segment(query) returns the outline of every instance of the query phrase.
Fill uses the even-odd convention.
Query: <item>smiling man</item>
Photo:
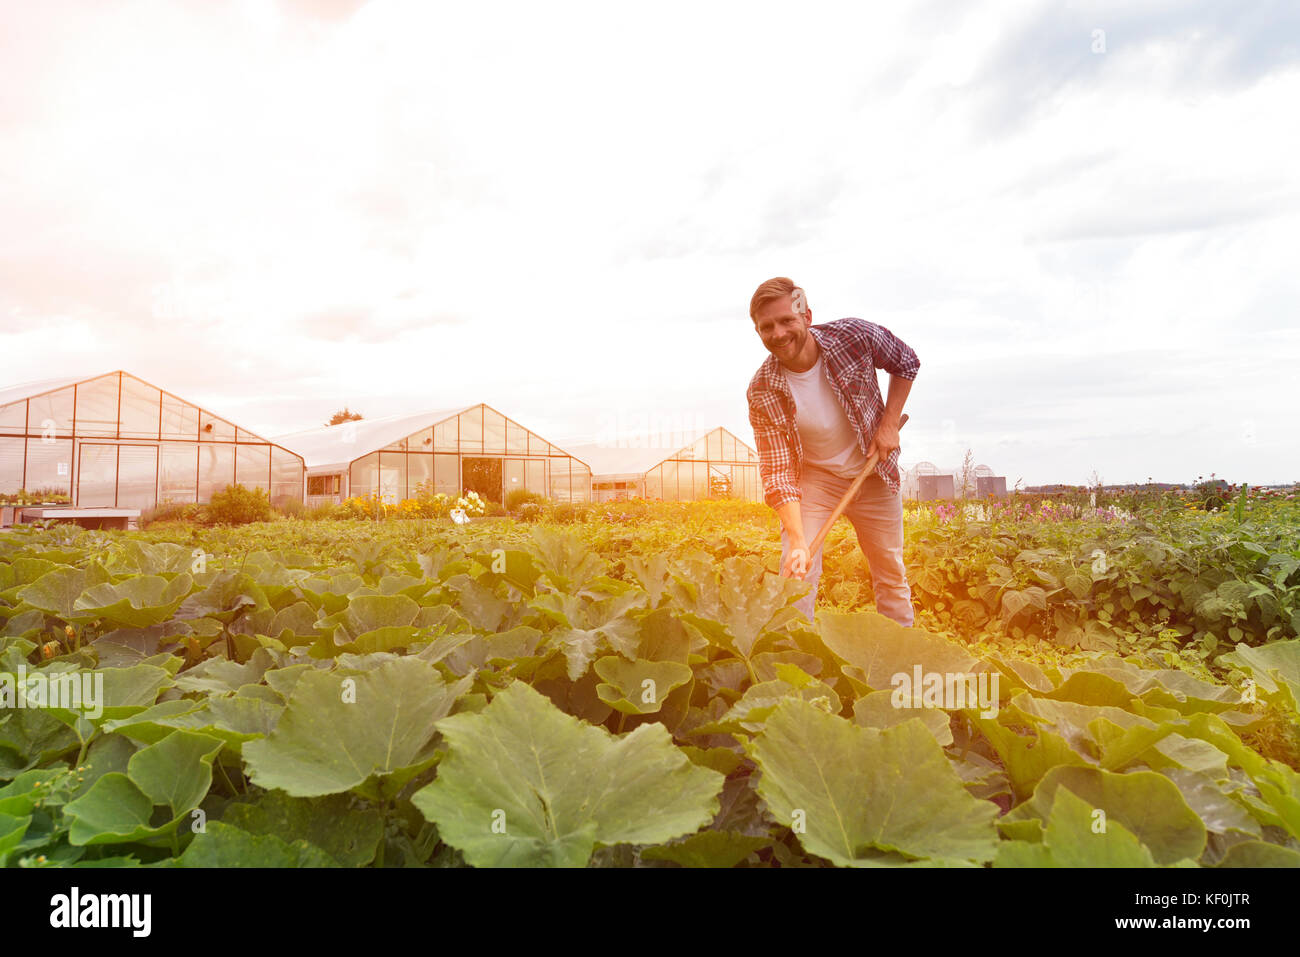
[[[913,625],[913,607],[903,559],[903,533],[898,431],[903,407],[920,366],[916,353],[884,327],[854,317],[814,326],[804,291],[781,276],[762,283],[751,298],[750,313],[756,331],[770,354],[749,383],[747,396],[766,502],[776,510],[782,522],[782,575],[810,581],[811,591],[796,605],[811,622],[822,565],[821,550],[809,566],[808,546],[873,452],[879,452],[878,464],[844,512],[852,523],[869,566],[878,611],[905,626]],[[875,369],[890,373],[888,400],[882,401]]]

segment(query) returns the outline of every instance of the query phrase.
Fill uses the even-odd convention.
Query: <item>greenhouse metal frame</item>
[[[307,463],[307,505],[339,503],[348,498],[374,496],[389,504],[416,497],[419,485],[454,498],[471,489],[488,501],[502,502],[507,493],[518,488],[560,502],[587,502],[591,493],[591,471],[587,463],[483,402],[456,408],[347,421],[338,424],[276,436],[276,441],[302,454]]]
[[[32,499],[40,493],[67,495],[75,507],[150,508],[164,502],[205,503],[230,483],[266,490],[273,506],[302,500],[305,463],[300,455],[121,369],[104,374],[46,379],[0,389],[0,492],[12,494],[24,489]]]
[[[754,502],[762,501],[762,489],[758,473],[758,456],[755,450],[724,427],[718,427],[700,434],[682,447],[631,447],[603,444],[573,446],[570,450],[593,463],[592,492],[594,501],[609,501],[638,497],[668,501],[692,501],[710,498],[731,498]]]

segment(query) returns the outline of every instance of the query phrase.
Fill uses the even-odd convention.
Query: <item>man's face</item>
[[[810,336],[811,312],[808,308],[803,316],[795,315],[791,294],[769,301],[760,307],[754,319],[754,325],[765,347],[780,361],[789,362],[803,351]]]

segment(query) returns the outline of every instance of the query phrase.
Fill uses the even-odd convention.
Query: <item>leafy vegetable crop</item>
[[[775,575],[775,536],[765,516],[703,505],[702,512],[560,528],[511,522],[300,525],[217,530],[179,542],[62,528],[17,530],[0,538],[0,863],[10,866],[1300,866],[1299,562],[1294,535],[1256,513],[1251,522],[1096,525],[950,521],[911,529],[907,548],[919,625],[905,629],[862,605],[866,582],[851,539],[839,530],[829,539],[817,626],[791,608],[807,586]]]

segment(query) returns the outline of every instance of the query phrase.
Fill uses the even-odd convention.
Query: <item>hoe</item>
[[[878,455],[873,453],[860,473],[853,481],[837,505],[810,544],[808,551],[807,565],[810,567],[816,554],[821,547],[828,532],[856,495],[864,482],[878,464]],[[906,424],[909,417],[905,412],[900,419],[899,428]]]

